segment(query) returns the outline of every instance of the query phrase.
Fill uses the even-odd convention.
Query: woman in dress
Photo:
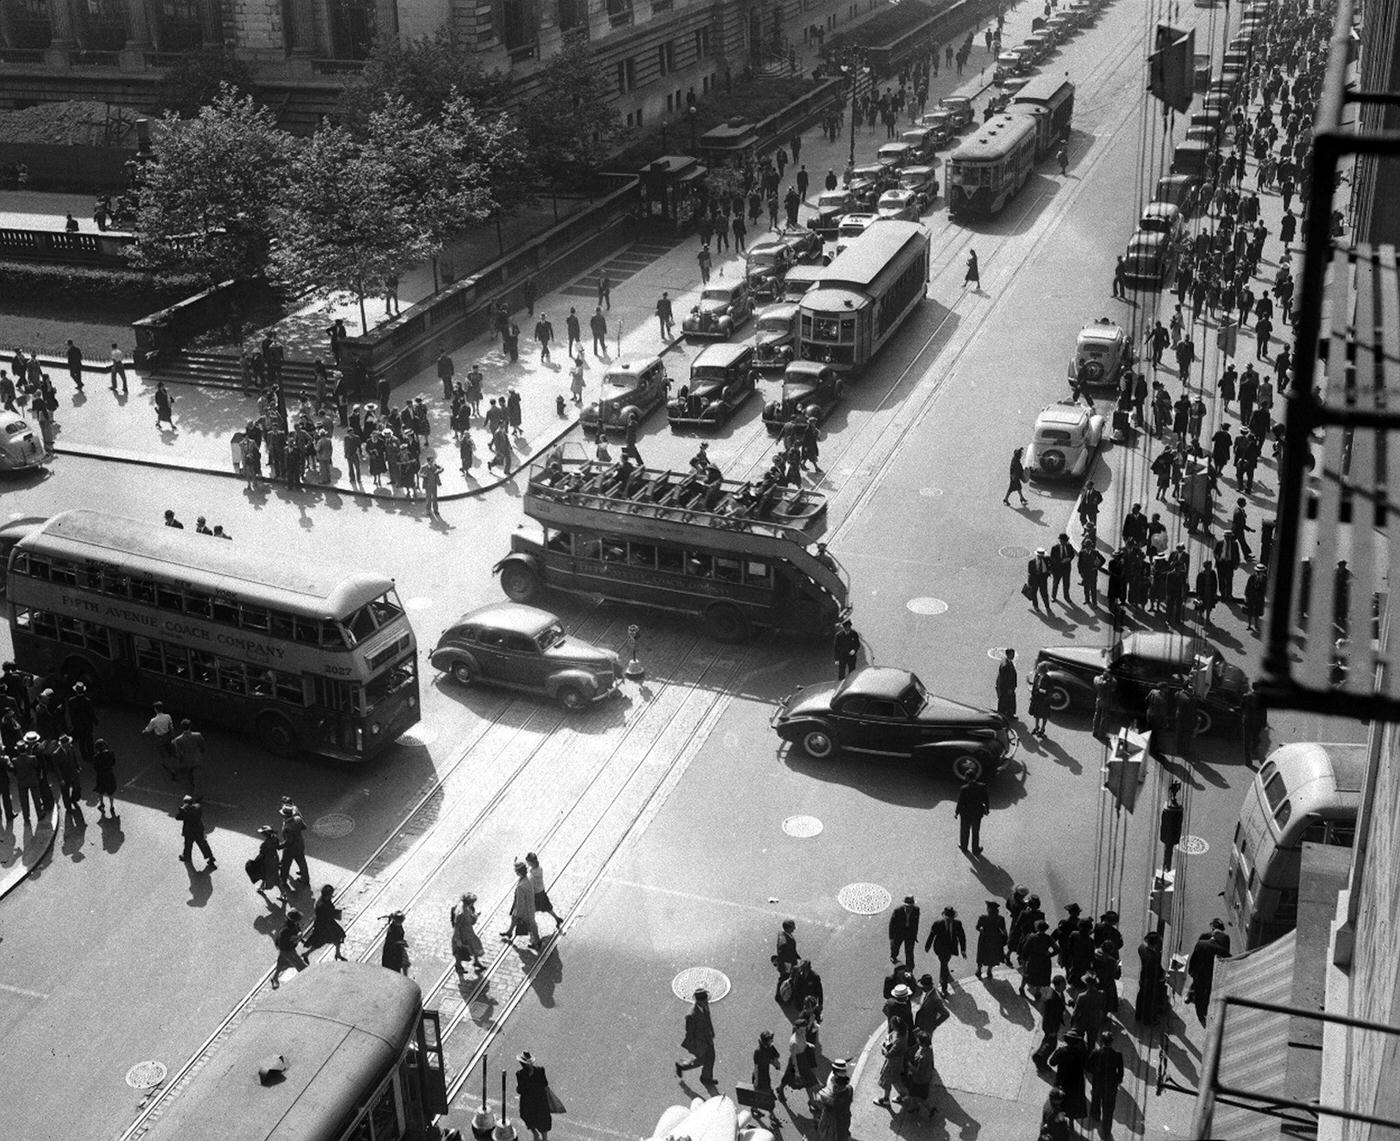
[[[1138,949],[1140,963],[1139,982],[1134,1011],[1136,1020],[1141,1024],[1155,1024],[1159,1016],[1164,974],[1162,959],[1162,938],[1155,932],[1149,932]]]
[[[780,1055],[773,1042],[774,1038],[773,1032],[766,1030],[760,1033],[758,1045],[753,1054],[753,1068],[751,1080],[755,1095],[766,1094],[766,1097],[755,1097],[755,1102],[762,1102],[762,1107],[756,1104],[753,1108],[754,1117],[758,1117],[764,1107],[771,1108],[773,1092],[771,1071],[780,1065]]]
[[[258,831],[262,838],[258,852],[255,858],[260,879],[257,892],[265,896],[268,891],[279,886],[279,843],[270,825],[259,826]]]
[[[932,1117],[933,1108],[929,1101],[934,1067],[930,1033],[926,1030],[916,1030],[914,1036],[914,1046],[907,1063],[905,1079],[907,1095],[903,1106],[917,1117],[921,1114],[927,1117]]]
[[[875,1105],[890,1108],[890,1090],[902,1082],[908,1055],[908,1027],[903,1018],[893,1015],[890,1019],[882,1049],[883,1061],[877,1080],[881,1090],[881,1096],[873,1101]]]
[[[1028,703],[1028,713],[1033,722],[1032,735],[1038,737],[1045,737],[1047,719],[1050,712],[1047,683],[1042,675],[1038,672],[1032,675],[1030,696]]]
[[[314,950],[326,945],[332,945],[335,951],[334,958],[339,961],[346,961],[341,949],[346,934],[339,921],[341,913],[335,902],[333,885],[328,884],[323,886],[314,906],[312,926],[304,937],[303,942],[308,950]]]
[[[537,950],[542,946],[535,916],[534,893],[527,863],[518,860],[514,865],[517,879],[509,916],[510,924],[508,929],[500,933],[503,940],[511,943],[518,934],[526,934],[529,938],[529,948]]]
[[[482,960],[483,947],[474,927],[478,918],[475,906],[478,897],[473,892],[462,894],[460,903],[450,909],[450,919],[453,933],[451,944],[458,975],[465,975],[464,961],[470,957],[477,972],[484,970],[484,964]]]
[[[115,767],[116,757],[104,739],[99,739],[94,742],[94,750],[91,762],[96,772],[96,782],[95,789],[98,799],[99,816],[105,815],[104,798],[113,820],[119,819],[115,807],[114,796],[116,789]]]
[[[546,1074],[542,1066],[537,1065],[529,1052],[525,1051],[518,1056],[520,1067],[516,1076],[516,1083],[520,1118],[530,1131],[533,1141],[546,1141],[552,1125],[552,1102]]]
[[[816,1141],[849,1141],[853,1093],[848,1074],[834,1074],[830,1084],[819,1091],[813,1099],[817,1117]]]
[[[307,967],[306,961],[297,950],[297,944],[301,934],[300,923],[302,916],[298,910],[292,909],[287,912],[284,923],[275,938],[277,957],[270,981],[271,989],[277,989],[280,985],[280,974],[284,969],[291,968],[299,972]]]
[[[381,965],[388,969],[407,975],[411,964],[404,928],[405,915],[401,912],[395,912],[390,915],[381,956]]]
[[[789,1041],[789,1056],[777,1093],[778,1098],[786,1104],[785,1090],[789,1088],[807,1091],[809,1097],[817,1084],[815,1066],[817,1029],[804,1017],[799,1017],[794,1021]]]
[[[557,934],[562,926],[562,919],[556,914],[545,886],[544,875],[537,854],[529,851],[525,857],[534,894],[534,907],[536,912],[548,914],[555,923]]]
[[[384,454],[388,477],[388,485],[392,494],[396,495],[403,482],[402,476],[399,444],[392,433],[386,433],[384,444]]]
[[[1004,962],[1006,957],[1007,931],[1004,917],[1000,914],[1000,905],[995,901],[987,901],[985,914],[976,921],[977,936],[975,976],[980,978],[985,968],[989,980],[994,977],[994,967]]]

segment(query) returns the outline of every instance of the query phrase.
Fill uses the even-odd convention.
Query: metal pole
[[[852,89],[851,102],[850,144],[848,166],[854,168],[857,107],[858,65],[854,54],[849,65]]]
[[[495,216],[495,225],[498,238],[498,248],[499,256],[504,257],[504,247],[502,231],[499,212]]]

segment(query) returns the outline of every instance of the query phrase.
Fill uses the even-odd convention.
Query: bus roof
[[[874,222],[824,269],[815,288],[843,287],[858,291],[868,289],[893,260],[911,243],[919,242],[928,245],[928,231],[919,223],[891,220],[879,220]]]
[[[331,565],[212,538],[195,532],[86,509],[76,509],[57,514],[35,527],[16,545],[21,549],[60,558],[92,560],[114,564],[127,573],[180,582],[213,593],[239,592],[240,586],[257,588],[257,596],[269,605],[308,618],[341,618],[394,587],[391,577],[343,570]]]
[[[1054,108],[1074,93],[1074,85],[1067,78],[1049,74],[1042,74],[1029,80],[1013,97],[1012,105],[1029,103]]]
[[[338,1141],[351,1118],[394,1067],[415,1032],[421,1001],[420,987],[405,976],[372,964],[321,963],[297,976],[252,1009],[175,1096],[144,1135],[146,1141],[198,1138],[202,1141]],[[259,1066],[279,1054],[287,1060],[283,1079],[265,1086],[259,1081]]]
[[[1033,136],[1036,129],[1034,120],[1026,115],[1001,113],[984,123],[975,135],[962,142],[951,154],[948,159],[949,164],[960,162],[997,161],[1007,156],[1012,149],[1028,136]]]
[[[1353,805],[1358,804],[1367,766],[1367,746],[1363,744],[1296,742],[1279,747],[1270,753],[1260,771],[1258,779],[1262,781],[1266,774],[1271,777],[1274,770],[1266,767],[1271,763],[1281,775],[1288,797],[1293,801],[1295,810],[1310,811],[1307,803],[1339,796]]]

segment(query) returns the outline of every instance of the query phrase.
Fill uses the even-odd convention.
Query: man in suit
[[[1039,611],[1038,599],[1044,602],[1046,613],[1050,613],[1051,609],[1048,588],[1051,572],[1050,561],[1045,548],[1037,548],[1035,554],[1028,560],[1027,567],[1029,598],[1034,609]]]
[[[843,617],[838,624],[833,641],[833,656],[837,670],[838,681],[843,679],[857,667],[860,648],[860,636],[853,628],[849,617]]]
[[[715,1086],[714,1067],[716,1058],[714,1029],[709,1010],[709,992],[702,987],[694,992],[694,1004],[691,1012],[685,1016],[685,1033],[682,1048],[694,1057],[690,1063],[675,1062],[676,1077],[683,1077],[685,1071],[700,1067],[700,1082],[707,1087]]]
[[[1066,1016],[1066,981],[1064,975],[1056,974],[1052,979],[1051,988],[1042,1011],[1042,1041],[1032,1055],[1038,1069],[1044,1070],[1049,1068],[1047,1061],[1056,1048],[1060,1031],[1064,1027]]]
[[[932,925],[925,946],[925,952],[931,950],[939,960],[940,968],[939,982],[942,994],[947,995],[952,981],[949,962],[952,956],[966,957],[966,937],[963,925],[957,918],[955,909],[950,906],[943,909],[942,917]]]
[[[959,848],[966,853],[970,846],[973,853],[981,853],[980,834],[981,820],[990,813],[986,785],[974,777],[970,777],[963,782],[956,801],[955,814],[959,820],[960,831]]]
[[[888,929],[890,944],[890,957],[892,963],[898,963],[902,947],[904,964],[912,971],[914,967],[914,946],[918,938],[920,923],[920,911],[913,896],[906,896],[901,907],[895,910],[890,917]]]
[[[1074,566],[1077,550],[1071,543],[1066,533],[1061,533],[1049,554],[1051,579],[1052,579],[1050,598],[1055,599],[1063,592],[1063,603],[1070,603],[1071,570]]]

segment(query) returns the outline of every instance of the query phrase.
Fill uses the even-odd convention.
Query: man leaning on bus
[[[172,717],[163,711],[163,702],[155,701],[152,706],[154,715],[142,732],[152,735],[158,750],[158,759],[172,781],[177,778],[168,760],[173,758],[172,742],[174,737],[174,723]]]

